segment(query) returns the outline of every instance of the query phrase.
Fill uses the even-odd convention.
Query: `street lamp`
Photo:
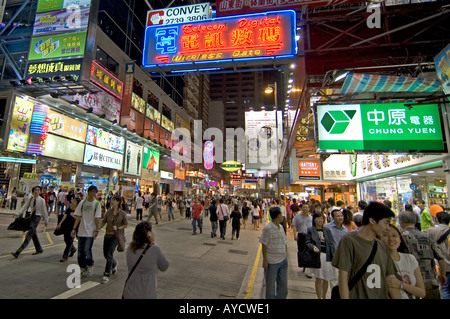
[[[280,173],[279,172],[279,147],[278,126],[278,113],[277,92],[277,82],[273,82],[275,83],[269,84],[268,85],[264,92],[267,94],[273,94],[274,96],[275,116],[276,124],[275,122],[276,138],[277,159],[276,161],[277,169],[277,173]],[[281,198],[280,187],[279,174],[278,175],[278,190],[277,188],[279,204],[280,203],[281,205]]]

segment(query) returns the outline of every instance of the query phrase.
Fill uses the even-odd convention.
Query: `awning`
[[[341,89],[340,95],[363,93],[388,92],[433,92],[441,90],[440,84],[439,80],[435,79],[420,78],[400,76],[370,75],[372,74],[357,74],[351,73],[346,78]]]

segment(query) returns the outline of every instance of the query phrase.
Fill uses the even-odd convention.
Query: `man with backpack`
[[[78,263],[81,269],[81,276],[91,276],[93,272],[94,261],[92,253],[92,248],[94,240],[97,236],[100,228],[101,216],[102,218],[100,201],[96,200],[96,195],[98,190],[96,186],[92,185],[88,188],[87,198],[80,202],[77,207],[74,214],[76,218],[74,226],[71,234],[74,238],[78,226]]]

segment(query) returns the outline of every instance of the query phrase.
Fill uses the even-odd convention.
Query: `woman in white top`
[[[382,239],[388,246],[390,250],[392,258],[394,261],[398,271],[398,274],[402,281],[397,278],[395,285],[400,288],[403,299],[425,298],[426,292],[424,282],[418,263],[415,257],[411,254],[404,253],[398,251],[404,251],[405,246],[401,238],[401,234],[396,225],[390,224],[390,228],[386,236]]]
[[[255,203],[252,205],[252,213],[254,229],[255,230],[259,229],[260,210],[259,204]]]

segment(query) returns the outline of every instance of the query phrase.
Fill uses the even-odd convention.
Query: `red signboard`
[[[296,16],[295,11],[285,10],[239,16],[216,18],[181,24],[148,26],[146,30],[142,65],[146,68],[188,66],[194,66],[204,68],[215,66],[219,63],[232,62],[242,62],[254,60],[260,61],[266,59],[286,59],[291,58],[297,53],[296,28]]]
[[[320,179],[320,161],[318,160],[300,160],[298,161],[299,171],[299,179],[309,179],[316,180]]]
[[[308,6],[308,8],[329,6],[365,2],[360,0],[250,0],[246,1],[240,0],[216,0],[216,17],[222,16],[237,15],[274,10],[287,9],[301,10],[304,5]]]
[[[123,84],[118,78],[101,66],[95,61],[92,62],[90,76],[90,80],[98,85],[117,98],[122,99],[123,89]]]

